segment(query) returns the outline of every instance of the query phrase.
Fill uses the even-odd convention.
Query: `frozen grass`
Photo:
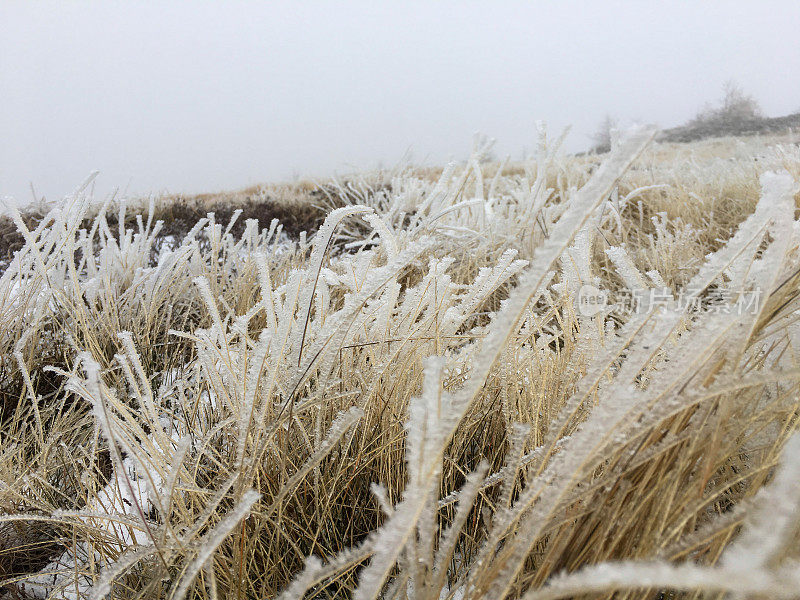
[[[0,279],[0,581],[5,597],[102,598],[570,598],[655,598],[668,591],[688,597],[716,597],[729,592],[751,597],[795,598],[800,588],[800,438],[794,437],[800,400],[797,195],[800,167],[798,145],[738,144],[724,158],[702,146],[649,146],[653,131],[633,131],[605,158],[560,156],[541,132],[537,158],[525,164],[484,163],[487,144],[478,138],[472,159],[463,166],[375,175],[327,186],[318,201],[329,213],[316,234],[288,240],[279,224],[209,215],[165,246],[154,207],[129,217],[123,204],[92,210],[85,186],[36,223],[16,219],[23,245]],[[590,314],[575,307],[587,285],[619,303],[634,294],[660,298],[650,311],[633,312],[611,303]]]

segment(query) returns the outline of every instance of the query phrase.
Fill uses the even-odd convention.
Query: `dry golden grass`
[[[284,205],[297,193],[328,215],[314,235],[285,237],[280,226],[246,212],[204,217],[187,234],[165,239],[170,201],[127,217],[124,206],[96,210],[81,190],[39,221],[16,220],[24,244],[0,279],[0,585],[6,597],[221,598],[599,598],[720,597],[726,593],[775,598],[796,598],[800,502],[800,446],[794,437],[800,400],[797,207],[800,153],[796,144],[771,145],[754,139],[721,153],[715,145],[652,146],[652,132],[639,130],[604,157],[563,157],[541,137],[537,159],[526,164],[486,164],[481,140],[467,165],[371,174],[314,188],[301,184],[272,195]],[[633,294],[659,295],[654,309],[634,311],[613,303],[590,315],[579,302],[592,288],[621,303]],[[224,212],[220,197],[194,199],[194,206]],[[224,201],[237,205],[264,190],[246,190]]]

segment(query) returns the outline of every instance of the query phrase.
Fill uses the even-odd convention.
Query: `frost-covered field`
[[[79,190],[31,231],[17,218],[26,242],[0,278],[0,584],[5,598],[329,598],[564,598],[575,597],[654,598],[669,590],[691,597],[800,597],[800,437],[794,436],[800,404],[800,227],[795,219],[800,190],[800,150],[796,138],[728,140],[680,146],[652,144],[653,131],[631,131],[604,157],[562,157],[541,133],[537,158],[527,163],[486,163],[480,140],[469,163],[432,171],[365,174],[360,182],[329,187],[330,213],[314,235],[288,238],[277,222],[262,230],[251,220],[241,236],[209,214],[186,237],[165,240],[146,206],[134,230],[109,226],[105,215],[126,210],[124,204],[98,208]]]

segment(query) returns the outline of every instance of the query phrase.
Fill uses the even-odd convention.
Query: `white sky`
[[[439,163],[467,156],[475,130],[497,139],[496,154],[517,156],[533,145],[535,120],[546,119],[553,136],[571,122],[568,150],[584,150],[605,114],[671,126],[691,118],[706,102],[719,100],[723,83],[732,78],[757,99],[768,116],[800,111],[800,3],[795,1],[481,2],[127,2],[36,2],[0,0],[0,196],[10,195],[23,205],[31,201],[30,183],[50,200],[68,194],[91,170],[100,169],[97,191],[100,196],[117,187],[129,193],[214,191],[307,175],[316,177],[398,163],[409,148],[416,162]]]

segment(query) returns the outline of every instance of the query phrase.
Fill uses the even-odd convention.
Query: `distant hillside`
[[[681,126],[663,130],[656,139],[662,142],[683,143],[718,137],[753,135],[782,133],[794,129],[800,129],[800,112],[784,116],[772,118],[761,117],[726,119],[696,120]]]

